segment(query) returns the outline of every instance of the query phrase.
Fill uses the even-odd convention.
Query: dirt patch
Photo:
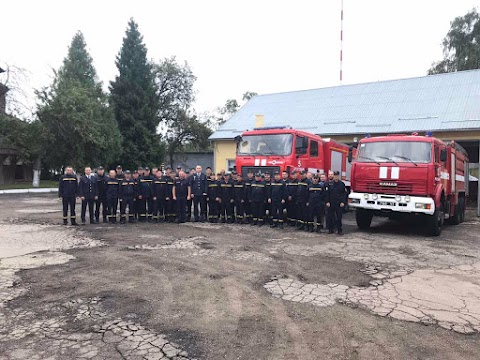
[[[29,329],[37,325],[56,334],[55,321],[61,326],[60,334],[71,334],[92,359],[120,359],[128,353],[118,353],[123,346],[117,347],[126,339],[112,330],[111,343],[105,344],[96,352],[86,345],[95,345],[104,323],[96,317],[107,315],[108,320],[128,323],[120,325],[121,331],[129,332],[129,325],[145,328],[147,336],[161,336],[177,349],[199,359],[255,359],[334,360],[369,359],[402,360],[406,359],[477,360],[480,355],[480,337],[476,334],[467,336],[435,326],[427,326],[386,316],[380,316],[359,302],[350,306],[338,304],[325,307],[275,298],[263,286],[275,275],[308,284],[317,284],[320,291],[330,284],[377,289],[397,278],[405,279],[409,289],[416,282],[426,289],[431,270],[442,271],[462,265],[473,266],[480,252],[478,224],[446,228],[440,241],[410,234],[406,237],[400,229],[391,231],[379,223],[375,223],[375,232],[365,233],[353,229],[354,220],[349,213],[345,218],[345,237],[300,233],[290,228],[283,230],[234,225],[185,224],[139,224],[124,226],[89,225],[76,230],[77,235],[103,241],[109,246],[66,250],[75,260],[62,264],[17,272],[16,285],[29,291],[6,304],[5,311],[11,311],[12,327],[19,330],[22,323]],[[85,356],[72,346],[62,354],[58,345],[67,341],[61,336],[45,338],[26,336],[12,341],[0,341],[0,353],[12,358],[32,360],[51,357],[64,360]],[[147,245],[153,247],[174,244],[176,240],[185,240],[202,236],[202,241],[214,247],[210,249],[198,242],[195,248],[140,249],[125,251],[128,247]],[[17,212],[28,223],[32,221],[45,223],[61,221],[56,213],[26,214]],[[475,277],[469,277],[467,268],[455,269],[458,273],[440,276],[475,285]],[[26,205],[13,200],[0,209],[0,217],[7,217],[13,211]],[[73,301],[99,299],[97,306],[65,305]],[[373,293],[361,295],[360,300],[370,300]],[[59,228],[68,234],[71,228]],[[399,287],[398,293],[407,294]],[[237,254],[248,255],[242,259]],[[411,253],[405,246],[417,253]]]

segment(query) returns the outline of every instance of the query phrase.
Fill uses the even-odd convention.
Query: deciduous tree
[[[44,160],[51,169],[59,169],[68,164],[78,168],[88,165],[94,166],[109,164],[117,160],[121,139],[117,124],[108,103],[107,97],[102,90],[102,84],[98,79],[91,57],[86,48],[86,43],[82,33],[78,31],[73,38],[66,57],[61,68],[54,73],[54,79],[51,86],[37,92],[40,102],[38,116],[45,130],[46,138],[44,150]]]
[[[476,69],[480,69],[480,15],[474,8],[464,16],[455,18],[451,23],[451,27],[443,41],[443,45],[444,59],[440,61],[433,63],[428,72],[430,75],[442,73],[469,70]]]

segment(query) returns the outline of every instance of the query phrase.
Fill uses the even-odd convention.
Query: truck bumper
[[[422,214],[433,215],[435,208],[434,200],[428,197],[424,197],[404,195],[395,195],[375,194],[367,193],[351,192],[349,195],[349,206],[352,208],[357,208],[382,212],[396,212],[416,214]]]

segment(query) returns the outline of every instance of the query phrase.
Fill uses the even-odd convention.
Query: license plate
[[[396,206],[396,203],[395,202],[379,201],[377,203],[378,205],[389,206]]]

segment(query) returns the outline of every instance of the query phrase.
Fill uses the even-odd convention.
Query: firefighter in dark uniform
[[[102,209],[102,214],[103,222],[105,223],[107,222],[106,209],[105,185],[105,182],[108,178],[105,174],[104,168],[100,166],[97,168],[97,172],[95,177],[96,181],[97,195],[97,199],[95,203],[95,220],[97,224],[99,222],[100,210],[100,205]]]
[[[116,223],[117,215],[117,209],[119,189],[119,182],[117,179],[115,170],[110,170],[109,175],[106,182],[105,181],[106,186],[105,195],[106,193],[107,211],[107,217],[110,223]]]
[[[271,224],[273,224],[272,218],[272,207],[270,203],[266,202],[265,205],[265,214],[264,218],[266,223]],[[271,174],[267,171],[264,175],[264,181],[266,186],[267,198],[268,196],[271,183]]]
[[[234,185],[230,178],[230,173],[225,173],[222,180],[220,182],[220,205],[221,203],[220,219],[222,223],[233,223],[233,218],[234,196]]]
[[[193,198],[194,214],[194,222],[202,221],[202,222],[206,221],[207,211],[206,199],[208,190],[208,180],[206,175],[202,171],[202,167],[199,165],[197,165],[194,173],[190,176],[191,196]],[[200,212],[198,211],[200,206]]]
[[[339,178],[339,171],[335,171],[333,174],[333,181],[329,181],[327,195],[327,201],[326,206],[328,210],[327,213],[327,221],[328,233],[330,234],[334,233],[335,228],[339,235],[343,235],[342,222],[342,217],[347,197],[347,193],[345,185]]]
[[[123,170],[121,165],[117,165],[116,168],[116,178],[118,182],[122,181],[124,177],[124,175]],[[120,205],[118,202],[117,206],[117,210],[120,206]]]
[[[297,196],[298,182],[297,175],[295,171],[293,171],[290,178],[286,184],[287,188],[287,200],[286,204],[287,212],[287,219],[288,223],[292,226],[296,225],[297,218],[296,203]]]
[[[138,221],[140,216],[139,215],[139,206],[140,202],[138,198],[138,191],[140,183],[139,181],[141,176],[143,175],[143,167],[139,166],[136,171],[134,171],[133,175],[133,179],[135,183],[136,190],[135,192],[136,196],[136,200],[134,203],[134,217],[136,221]]]
[[[150,169],[147,167],[145,167],[143,176],[139,177],[138,195],[139,205],[139,221],[144,222],[148,220],[151,221],[153,212],[152,205],[152,189],[153,178],[150,174]]]
[[[173,195],[172,193],[173,198],[176,202],[177,208],[177,223],[186,223],[187,202],[190,198],[190,193],[191,191],[190,186],[190,182],[185,173],[182,170],[179,174],[178,179],[175,180],[175,184],[173,188]]]
[[[120,223],[125,225],[126,221],[126,209],[128,206],[128,219],[129,223],[134,223],[134,204],[136,200],[136,187],[135,180],[132,179],[131,173],[128,169],[124,173],[124,177],[119,183],[119,191],[120,213]]]
[[[262,226],[264,224],[265,206],[267,195],[266,186],[261,174],[257,173],[254,181],[251,185],[251,194],[250,192],[252,211],[252,225],[258,225]]]
[[[124,176],[123,169],[122,171],[122,167],[121,165],[117,165],[116,170],[116,177],[117,181],[119,181],[123,180]]]
[[[247,223],[251,223],[253,218],[252,213],[250,194],[251,190],[251,184],[255,181],[254,174],[252,170],[248,170],[247,174],[247,178],[245,180],[245,194],[246,198],[245,205],[245,213],[246,221]]]
[[[63,224],[67,226],[68,220],[68,209],[70,206],[70,217],[71,225],[76,225],[76,218],[75,209],[76,199],[78,192],[78,184],[77,179],[73,172],[73,168],[71,166],[67,166],[65,170],[65,174],[60,178],[59,183],[59,197],[62,198],[63,210]]]
[[[297,211],[297,228],[301,230],[305,229],[307,226],[308,212],[304,209],[306,209],[306,204],[308,200],[308,180],[305,171],[300,171],[301,178],[297,186],[296,213]]]
[[[282,182],[285,184],[286,192],[286,197],[285,202],[283,205],[283,222],[284,224],[288,223],[287,209],[288,193],[288,189],[287,185],[288,185],[290,181],[288,171],[284,170],[281,174],[282,178]]]
[[[327,195],[324,183],[319,181],[319,177],[317,175],[313,175],[312,182],[309,186],[309,196],[307,205],[308,217],[308,225],[306,230],[314,233],[316,223],[316,229],[319,233],[323,227],[323,217]]]
[[[245,198],[246,200],[245,193],[246,189],[245,188],[245,183],[243,180],[242,174],[238,173],[236,177],[236,181],[234,181],[234,189],[235,211],[235,216],[236,222],[241,224],[245,222]]]
[[[85,225],[86,219],[86,209],[88,204],[90,223],[91,224],[95,223],[94,216],[94,203],[98,198],[96,182],[95,176],[93,175],[90,167],[86,167],[84,175],[80,177],[79,184],[79,197],[81,198],[82,202],[81,217],[82,225]]]
[[[286,186],[284,182],[281,178],[280,173],[276,172],[274,175],[274,179],[268,189],[268,202],[271,206],[271,212],[273,224],[272,223],[271,227],[278,227],[283,228],[283,206],[287,197],[287,193]]]
[[[220,185],[216,178],[213,172],[208,180],[207,198],[208,206],[208,218],[210,223],[218,223],[220,201],[219,192],[219,187]]]
[[[167,183],[167,179],[163,174],[161,170],[157,170],[156,174],[153,181],[152,191],[153,209],[153,222],[163,222],[165,219],[165,212],[164,214],[165,206],[166,191]]]
[[[175,208],[176,203],[174,199],[173,198],[173,189],[175,185],[176,177],[175,173],[173,170],[168,173],[166,190],[165,197],[165,214],[167,222],[174,222],[176,217],[176,206]]]

